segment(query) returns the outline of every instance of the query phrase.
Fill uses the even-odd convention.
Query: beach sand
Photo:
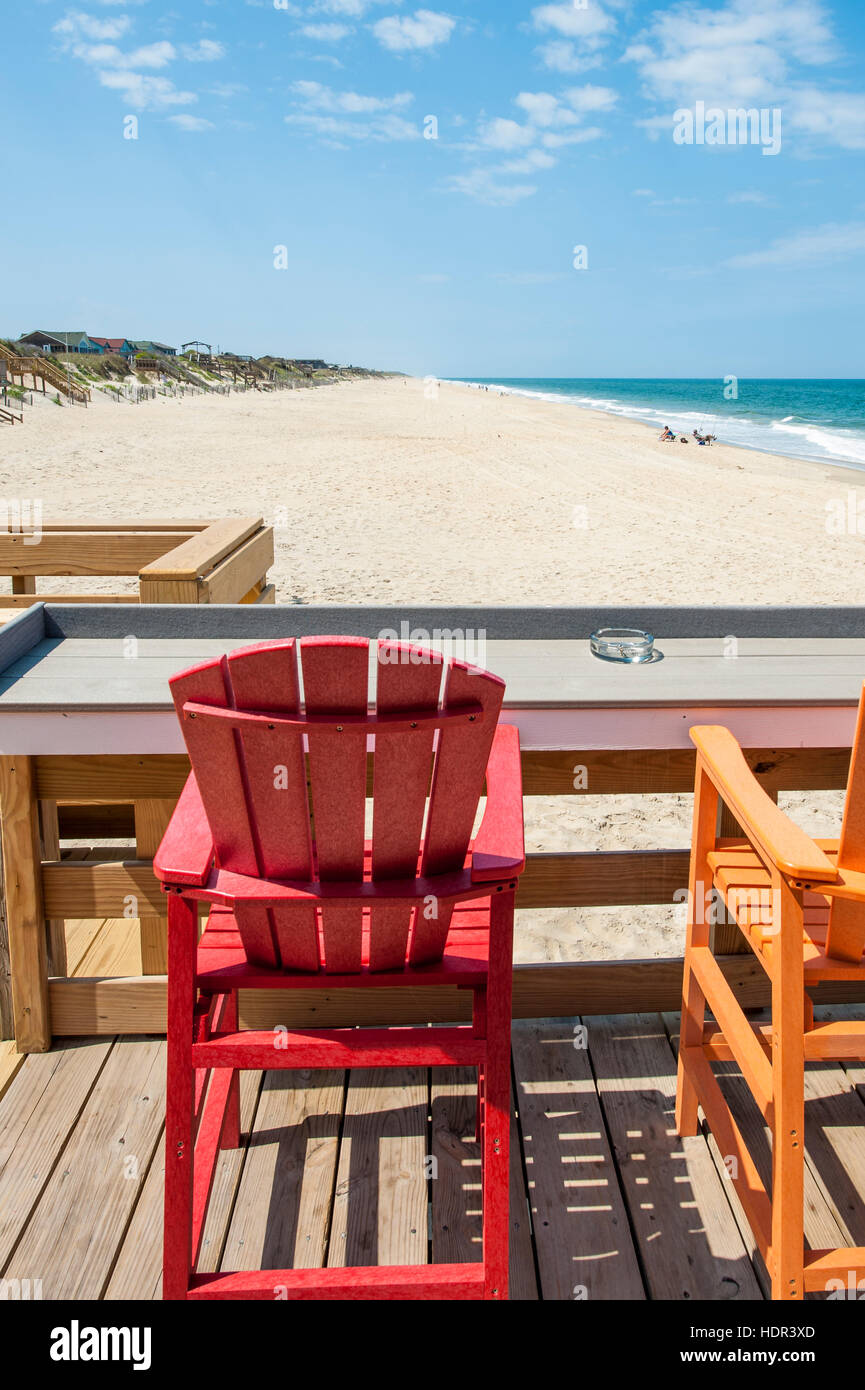
[[[862,536],[827,532],[827,507],[847,509],[850,493],[865,517],[865,474],[726,446],[661,444],[653,427],[569,405],[402,378],[354,382],[300,391],[116,405],[100,395],[87,410],[39,402],[20,427],[0,427],[0,497],[41,500],[45,519],[191,518],[259,514],[276,526],[276,561],[270,573],[279,602],[423,604],[817,604],[861,602],[865,565]],[[686,847],[689,837],[689,796],[527,799],[527,839],[531,850]],[[520,912],[516,955],[519,960],[629,958],[678,954],[683,944],[683,908],[624,908]],[[781,798],[812,833],[836,834],[841,794],[821,793]],[[121,592],[124,581],[75,579],[76,591]],[[39,580],[39,592],[68,589],[69,580]]]

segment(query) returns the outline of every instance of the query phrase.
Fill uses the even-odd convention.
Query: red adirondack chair
[[[301,1299],[505,1299],[508,1287],[511,970],[514,895],[524,858],[519,742],[517,728],[497,723],[505,685],[497,676],[416,646],[355,638],[317,637],[257,645],[188,669],[169,682],[193,768],[153,865],[169,897],[168,1038],[164,1270],[164,1298],[286,1298]],[[238,1070],[411,1066],[477,1066],[479,1078],[478,1131],[482,1149],[483,1259],[475,1264],[195,1273],[218,1150],[239,1145]],[[445,985],[473,990],[473,1022],[459,1027],[238,1030],[237,989],[323,987]],[[372,767],[372,839],[364,838],[369,755]],[[197,944],[197,902],[211,904],[207,925]],[[479,833],[470,839],[485,781],[488,800]],[[375,696],[368,699],[372,664]]]

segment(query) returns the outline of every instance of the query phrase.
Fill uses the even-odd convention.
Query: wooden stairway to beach
[[[13,379],[18,376],[23,384],[24,375],[31,375],[35,386],[37,379],[43,380],[43,391],[46,386],[51,386],[72,400],[78,399],[86,403],[91,399],[90,390],[71,380],[48,358],[36,356],[22,356],[16,354],[0,342],[0,359],[6,363],[8,373]]]

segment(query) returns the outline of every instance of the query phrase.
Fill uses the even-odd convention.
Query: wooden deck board
[[[435,1161],[431,1184],[432,1263],[472,1263],[481,1261],[481,1178],[480,1149],[475,1139],[477,1076],[472,1068],[436,1068],[431,1075],[432,1156]],[[510,1140],[510,1227],[509,1280],[511,1301],[537,1301],[538,1289],[529,1206],[527,1199],[516,1102],[513,1098]]]
[[[220,1266],[225,1271],[266,1268],[321,1267],[325,1261],[344,1093],[343,1072],[304,1072],[301,1086],[291,1072],[269,1072],[264,1077]]]
[[[586,1049],[574,1030],[579,1020],[518,1022],[513,1028],[513,1053],[520,1120],[542,1292],[545,1299],[606,1298],[641,1300],[646,1296]]]
[[[652,1015],[589,1019],[587,1049],[573,1047],[575,1019],[515,1024],[511,1202],[511,1299],[575,1299],[661,1299],[721,1300],[764,1297],[766,1279],[713,1140],[702,1133],[682,1144],[673,1132],[676,1018]],[[479,1163],[474,1137],[474,1077],[470,1070],[243,1075],[241,1081],[242,1145],[219,1158],[204,1239],[201,1269],[459,1261],[479,1259]],[[0,1103],[0,1276],[42,1279],[43,1297],[153,1300],[161,1296],[164,1043],[151,1037],[75,1041],[25,1058]],[[865,1239],[865,1102],[856,1085],[865,1085],[865,1068],[814,1063],[808,1072],[807,1233],[813,1245]],[[732,1064],[722,1064],[722,1083],[763,1168],[770,1159],[765,1130]]]
[[[110,1277],[117,1252],[138,1199],[161,1131],[164,1102],[164,1041],[145,1038],[116,1041],[89,1096],[15,1252],[3,1273],[7,1278],[41,1278],[44,1298],[100,1299]],[[16,1079],[27,1085],[30,1069],[27,1065]]]
[[[357,1070],[352,1073],[347,1091],[327,1260],[328,1267],[423,1264],[428,1260],[428,1241],[429,1075],[424,1069],[385,1070]]]
[[[674,1123],[676,1068],[661,1017],[657,1015],[623,1015],[590,1020],[589,1043],[598,1089],[651,1298],[659,1299],[721,1300],[761,1298],[761,1292],[722,1184],[703,1136],[679,1140]]]

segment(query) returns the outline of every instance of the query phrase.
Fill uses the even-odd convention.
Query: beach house
[[[177,355],[177,349],[160,342],[149,340],[131,340],[131,346],[134,352],[139,352],[169,356],[173,357]]]
[[[18,339],[21,345],[47,353],[86,353],[99,354],[105,350],[97,340],[90,338],[86,332],[80,331],[75,332],[34,330]]]
[[[129,357],[133,356],[136,350],[134,344],[129,340],[125,338],[110,338],[94,337],[92,341],[98,344],[103,352],[113,354]]]

